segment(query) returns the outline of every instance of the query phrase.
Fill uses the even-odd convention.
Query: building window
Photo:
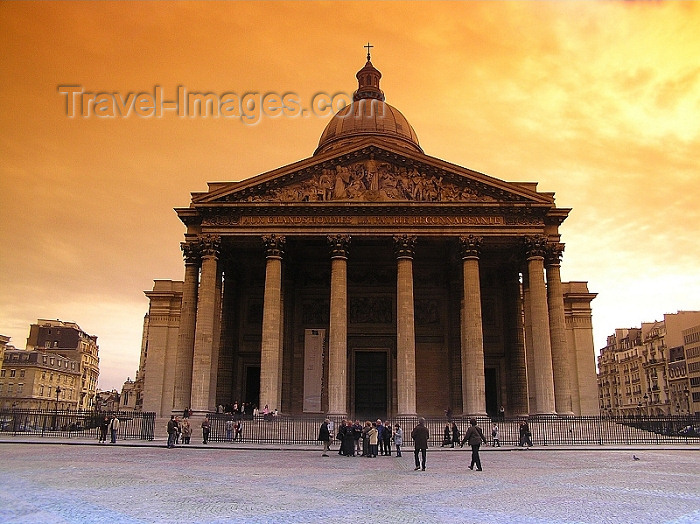
[[[1,370],[0,371],[0,378],[4,378],[6,375],[6,371],[7,370],[3,369]]]
[[[50,358],[50,365],[53,366],[55,365],[55,360],[52,356],[52,358]]]
[[[23,388],[24,384],[23,383],[19,383],[18,385],[17,392],[19,394],[23,393]]]
[[[44,347],[46,348],[50,348],[50,341],[45,341]]]
[[[16,375],[16,371],[15,369],[11,369],[10,372],[10,377],[15,377]]]
[[[20,378],[24,378],[25,376],[25,371],[26,370],[22,369],[20,371]]]
[[[44,395],[44,385],[40,385],[39,390],[39,395],[42,396]]]

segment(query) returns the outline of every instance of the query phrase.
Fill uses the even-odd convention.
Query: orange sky
[[[566,247],[561,271],[564,280],[587,280],[593,293],[595,349],[599,349],[616,327],[632,327],[681,309],[700,309],[700,168],[700,4],[689,2],[246,3],[0,3],[0,243],[0,331],[23,349],[31,324],[40,318],[71,320],[99,338],[101,363],[100,388],[117,388],[137,370],[143,317],[149,305],[144,293],[156,278],[182,279],[184,270],[179,245],[185,229],[171,208],[189,205],[189,192],[206,190],[206,182],[240,180],[312,155],[328,117],[264,117],[253,126],[234,118],[141,117],[132,113],[128,118],[69,117],[58,85],[78,85],[88,92],[139,93],[161,86],[166,98],[174,99],[179,85],[191,91],[296,93],[304,105],[317,93],[351,93],[356,87],[355,72],[364,65],[366,41],[373,43],[372,62],[383,74],[381,86],[389,102],[409,118],[426,153],[507,181],[538,181],[540,191],[555,191],[558,206],[574,208],[561,230]]]

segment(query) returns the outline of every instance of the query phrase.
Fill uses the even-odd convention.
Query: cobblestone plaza
[[[57,441],[21,442],[11,438],[0,440],[0,523],[83,523],[218,522],[275,523],[356,522],[361,521],[407,523],[549,523],[553,522],[630,523],[699,523],[700,519],[700,447],[694,445],[654,447],[538,448],[527,450],[502,447],[481,449],[484,472],[469,471],[470,450],[429,448],[426,472],[413,472],[413,454],[408,448],[402,457],[354,458],[333,454],[327,458],[320,457],[320,448],[305,446],[266,449],[252,444],[219,444],[209,447],[198,445],[166,449],[164,442],[106,445]]]

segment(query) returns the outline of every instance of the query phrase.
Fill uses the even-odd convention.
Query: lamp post
[[[649,411],[650,397],[649,395],[645,393],[643,397],[644,401],[644,411],[646,416],[649,416]]]
[[[60,386],[57,385],[55,391],[56,395],[55,412],[55,418],[54,427],[57,431],[58,427],[58,410],[59,394],[60,394],[62,390],[61,390]]]
[[[689,397],[690,393],[687,387],[687,385],[684,389],[684,394],[686,402],[687,410],[688,415],[690,416],[691,412],[690,407],[690,402]]]

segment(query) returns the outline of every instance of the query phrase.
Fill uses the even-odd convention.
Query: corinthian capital
[[[548,266],[559,265],[562,257],[565,246],[563,243],[548,243],[545,256],[545,264]]]
[[[262,239],[265,247],[266,257],[269,258],[281,258],[284,254],[284,248],[286,241],[286,237],[273,234],[268,235],[263,235]]]
[[[202,257],[210,256],[211,257],[218,257],[220,253],[221,241],[221,235],[216,235],[206,234],[199,237],[199,249]]]
[[[417,237],[412,235],[396,235],[393,237],[394,245],[394,251],[397,258],[413,258],[414,254]]]
[[[526,258],[539,257],[544,257],[546,253],[547,249],[547,240],[545,236],[541,235],[525,236],[523,242]]]
[[[483,241],[483,237],[479,236],[471,235],[466,236],[461,236],[459,237],[461,255],[462,259],[471,258],[479,258],[481,251],[481,245]]]
[[[348,254],[349,246],[351,238],[349,235],[328,235],[327,240],[330,250],[331,258],[347,258]]]
[[[188,241],[184,242],[181,242],[180,246],[185,260],[185,264],[198,264],[200,260],[200,246],[198,242],[192,241]]]

